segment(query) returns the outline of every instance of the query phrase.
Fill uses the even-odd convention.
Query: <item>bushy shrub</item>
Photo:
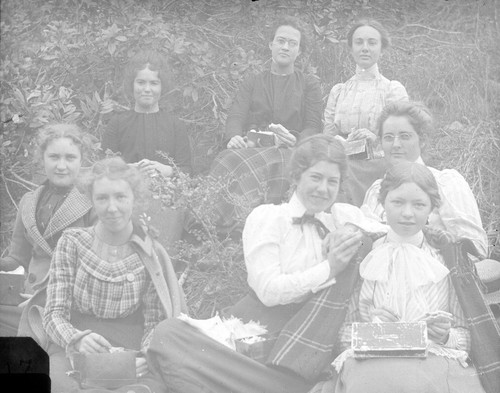
[[[1,14],[0,119],[3,125],[0,141],[1,179],[1,248],[4,252],[9,242],[15,205],[25,191],[36,186],[40,179],[40,167],[31,162],[33,133],[49,120],[75,121],[95,136],[96,155],[103,155],[99,150],[100,137],[111,113],[129,108],[131,104],[122,92],[121,77],[126,60],[140,48],[149,47],[157,49],[169,57],[176,84],[168,94],[165,104],[187,123],[192,146],[196,174],[205,174],[218,151],[227,114],[238,85],[248,73],[269,67],[268,30],[276,18],[285,14],[297,16],[308,24],[309,51],[300,57],[298,66],[320,78],[325,101],[332,86],[351,77],[355,68],[344,41],[349,25],[358,17],[371,16],[381,21],[389,30],[394,45],[381,58],[380,69],[385,76],[403,82],[412,98],[425,101],[437,118],[438,130],[427,153],[429,163],[439,168],[456,168],[466,177],[477,198],[485,227],[489,232],[492,243],[499,240],[499,178],[498,174],[500,101],[500,33],[494,18],[499,14],[499,3],[492,0],[477,2],[461,1],[304,0],[271,0],[263,1],[235,0],[173,1],[143,0],[5,0],[0,2]],[[232,252],[228,244],[222,243],[217,259],[227,268],[225,275],[242,270],[232,263],[240,251]],[[195,280],[210,281],[208,272],[203,272]],[[239,286],[240,278],[233,280]]]

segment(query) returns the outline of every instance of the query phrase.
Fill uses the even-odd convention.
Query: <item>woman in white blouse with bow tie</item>
[[[358,208],[345,204],[334,204],[345,167],[345,155],[341,143],[330,136],[318,134],[302,140],[295,148],[290,163],[292,181],[296,189],[290,202],[279,205],[262,205],[253,210],[247,218],[242,238],[249,285],[253,292],[233,306],[228,313],[247,322],[253,320],[267,326],[268,332],[278,332],[299,311],[313,294],[324,288],[335,286],[335,278],[345,269],[361,245],[362,235],[358,228],[368,233],[386,232],[386,225],[366,219]],[[269,367],[228,348],[180,321],[174,319],[161,322],[155,331],[149,355],[164,375],[164,380],[170,392],[203,392],[296,393],[306,392],[311,386],[311,381],[280,368]]]
[[[387,31],[379,22],[369,19],[363,19],[354,24],[348,33],[347,40],[353,58],[356,64],[356,72],[354,76],[344,83],[338,83],[331,90],[325,110],[324,115],[325,124],[324,133],[335,136],[337,135],[347,141],[366,140],[373,149],[373,157],[368,159],[363,155],[348,155],[348,178],[346,182],[346,201],[360,207],[366,191],[375,180],[381,178],[385,172],[386,166],[382,152],[377,148],[376,137],[376,122],[384,106],[390,102],[401,101],[408,101],[408,95],[404,86],[396,80],[390,80],[380,74],[377,63],[383,51],[391,45]]]

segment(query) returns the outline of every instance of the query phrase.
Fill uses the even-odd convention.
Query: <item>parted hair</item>
[[[295,17],[290,16],[286,16],[277,20],[272,26],[270,30],[269,37],[269,42],[273,42],[275,37],[278,29],[283,26],[289,26],[299,31],[300,33],[300,50],[303,54],[307,49],[307,40],[308,42],[306,30],[303,22],[299,19]]]
[[[432,115],[430,111],[422,102],[412,101],[407,102],[399,101],[398,102],[388,103],[383,109],[377,121],[377,130],[379,138],[382,138],[384,122],[390,117],[406,117],[418,135],[421,141],[425,141],[428,137],[430,135],[434,133],[434,123]]]
[[[300,141],[295,147],[290,160],[289,169],[290,178],[295,181],[299,180],[303,172],[317,163],[321,161],[325,161],[337,164],[340,168],[341,178],[344,178],[346,167],[346,157],[344,149],[340,141],[331,136],[324,134],[316,134]]]
[[[374,19],[368,18],[364,18],[355,22],[348,32],[347,37],[347,41],[349,48],[352,48],[353,40],[353,35],[357,29],[363,26],[369,26],[373,28],[379,32],[381,37],[381,46],[383,50],[389,47],[391,43],[388,31],[385,28],[381,23]]]
[[[95,162],[86,176],[83,176],[81,182],[81,188],[83,188],[91,201],[95,182],[100,179],[105,178],[112,180],[124,180],[129,184],[134,196],[134,214],[146,211],[150,194],[147,183],[140,171],[136,167],[126,163],[120,156],[115,156]]]
[[[35,160],[39,161],[43,160],[43,156],[47,148],[53,141],[66,138],[69,139],[79,148],[82,159],[90,152],[91,146],[91,139],[89,135],[81,130],[80,127],[73,123],[51,123],[42,127],[38,132],[36,140]]]
[[[432,207],[435,208],[440,206],[441,202],[438,185],[432,172],[424,165],[413,162],[399,162],[388,168],[382,181],[379,196],[379,202],[383,205],[389,192],[396,189],[405,183],[414,183],[420,187],[430,198]]]
[[[172,76],[167,58],[160,53],[154,50],[147,49],[138,52],[130,59],[125,68],[123,79],[123,88],[126,95],[132,100],[134,99],[133,89],[134,81],[138,72],[147,68],[152,71],[158,71],[158,76],[161,82],[161,94],[162,96],[170,90],[172,85]]]

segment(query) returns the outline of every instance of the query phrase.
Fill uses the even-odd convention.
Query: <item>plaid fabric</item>
[[[359,265],[371,247],[372,241],[366,236],[362,248],[356,255],[354,259],[342,273],[336,279],[336,284],[314,295],[285,326],[280,333],[277,342],[269,356],[266,364],[277,366],[291,370],[308,380],[313,381],[324,371],[326,366],[332,361],[332,353],[337,341],[338,333],[343,324],[351,294],[359,278]]]
[[[471,358],[480,378],[483,387],[487,393],[497,392],[500,385],[500,329],[490,309],[483,299],[481,284],[478,278],[473,264],[468,255],[480,256],[471,240],[463,238],[457,239],[452,235],[443,231],[427,228],[426,233],[427,240],[435,247],[440,249],[451,274],[451,278],[460,303],[466,316],[472,340]]]
[[[133,252],[123,255],[123,259],[112,264],[103,262],[96,252],[95,235],[92,228],[66,230],[59,242],[55,251],[51,267],[51,273],[47,293],[47,301],[43,323],[48,336],[57,344],[64,348],[70,343],[74,335],[78,332],[70,323],[71,309],[105,319],[122,318],[135,312],[142,304],[144,308],[144,337],[148,337],[151,331],[158,322],[165,318],[165,313],[153,283],[148,275],[146,270],[137,253]]]
[[[20,204],[24,207],[21,211],[22,220],[27,234],[31,239],[49,255],[52,255],[53,249],[48,242],[52,244],[57,244],[51,238],[65,229],[73,225],[79,219],[87,214],[90,210],[92,206],[88,198],[75,187],[71,191],[49,222],[44,233],[40,234],[36,221],[36,210],[39,198],[46,185],[46,183],[35,190],[24,195]]]
[[[213,162],[210,174],[215,178],[230,182],[228,193],[219,197],[216,208],[220,218],[219,228],[231,228],[237,225],[243,225],[247,216],[253,208],[263,203],[282,203],[290,186],[288,178],[287,164],[291,156],[291,150],[286,148],[268,147],[263,148],[229,149],[222,151]]]

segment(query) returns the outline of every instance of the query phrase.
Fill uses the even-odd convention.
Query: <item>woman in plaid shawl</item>
[[[158,322],[166,318],[177,316],[184,307],[184,299],[168,256],[160,245],[152,240],[141,226],[135,224],[132,218],[143,208],[148,192],[141,173],[134,167],[126,164],[121,158],[116,157],[97,162],[93,167],[88,179],[87,190],[98,219],[94,227],[66,230],[58,243],[52,260],[43,325],[50,340],[48,349],[53,392],[78,391],[77,382],[65,373],[71,370],[70,361],[74,353],[90,354],[108,352],[116,347],[137,351],[136,374],[138,381],[137,391],[152,393],[164,392],[162,386],[149,371],[145,355],[154,328]],[[127,386],[132,392],[135,387]]]

